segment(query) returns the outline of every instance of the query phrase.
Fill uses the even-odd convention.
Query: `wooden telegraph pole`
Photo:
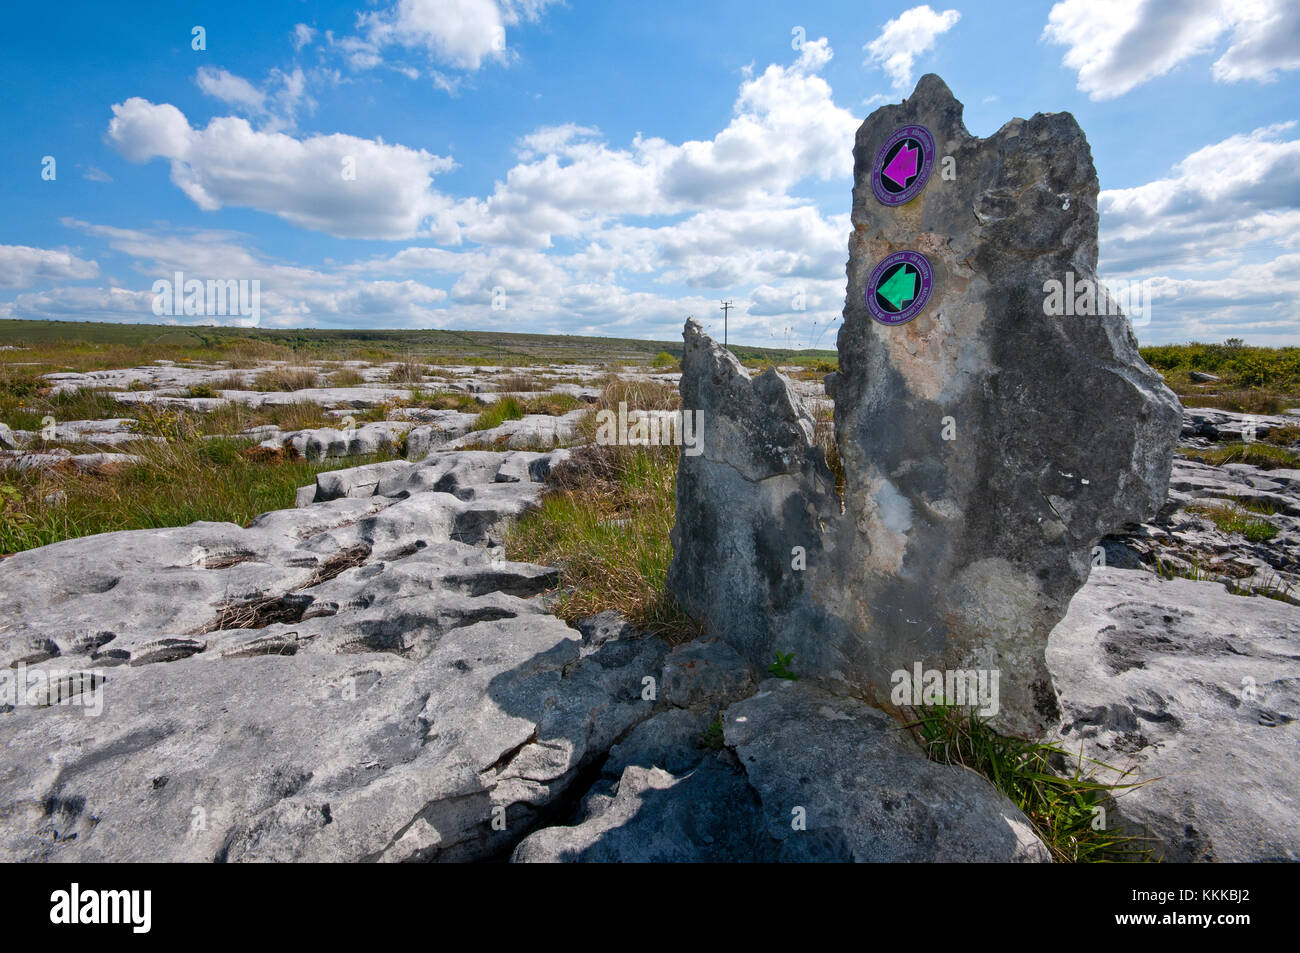
[[[724,310],[724,349],[727,348],[728,331],[727,330],[727,323],[729,309],[734,305],[729,301],[723,301],[720,310]]]

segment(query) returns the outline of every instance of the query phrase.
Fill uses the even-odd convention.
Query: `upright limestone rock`
[[[705,453],[681,458],[671,588],[681,602],[758,665],[793,651],[795,671],[889,705],[899,698],[900,671],[997,673],[996,722],[1005,729],[1034,734],[1054,725],[1058,709],[1043,654],[1049,634],[1086,578],[1099,537],[1153,514],[1163,502],[1181,417],[1177,399],[1142,360],[1127,320],[1096,280],[1098,181],[1084,134],[1068,113],[1013,120],[987,140],[970,136],[962,121],[962,108],[939,77],[927,74],[907,101],[874,111],[857,133],[847,298],[839,338],[840,372],[827,378],[845,479],[843,514],[801,402],[774,371],[751,381],[736,361],[688,322],[682,384],[684,407],[704,411]]]

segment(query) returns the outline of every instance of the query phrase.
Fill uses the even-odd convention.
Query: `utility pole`
[[[734,305],[729,301],[723,301],[720,310],[724,310],[724,349],[727,348],[728,331],[727,330],[727,321],[729,309]]]

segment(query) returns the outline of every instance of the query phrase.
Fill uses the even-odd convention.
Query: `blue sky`
[[[11,8],[0,48],[0,122],[8,133],[0,165],[0,317],[154,322],[152,283],[179,270],[197,279],[259,279],[262,327],[450,327],[676,339],[686,313],[719,325],[718,299],[732,299],[732,340],[782,346],[831,346],[843,301],[854,130],[874,107],[905,97],[923,72],[938,72],[964,104],[968,129],[985,137],[1015,116],[1070,110],[1089,137],[1102,188],[1101,276],[1142,282],[1153,297],[1150,321],[1135,328],[1143,344],[1238,337],[1257,344],[1300,344],[1300,5],[1279,0],[1086,0],[949,4],[447,0],[261,4],[233,2],[29,5]]]

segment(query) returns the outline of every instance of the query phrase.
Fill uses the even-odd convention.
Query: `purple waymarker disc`
[[[936,150],[934,138],[926,127],[919,125],[905,125],[894,131],[877,153],[872,167],[871,185],[874,196],[884,205],[898,206],[910,201],[921,192],[929,178],[933,168]]]
[[[865,303],[873,319],[880,323],[891,326],[904,324],[915,318],[927,305],[933,289],[933,271],[927,259],[921,253],[909,250],[893,253],[880,262],[872,272],[865,289]]]

